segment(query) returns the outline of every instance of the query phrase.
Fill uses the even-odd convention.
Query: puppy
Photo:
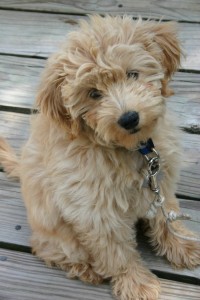
[[[180,160],[180,152],[178,138],[179,133],[166,107],[166,97],[172,94],[167,84],[179,65],[181,52],[174,23],[158,23],[151,21],[133,21],[130,17],[92,16],[88,22],[82,21],[78,30],[69,34],[68,39],[61,49],[48,60],[35,103],[40,112],[32,117],[30,137],[24,148],[19,162],[6,142],[2,138],[0,145],[0,157],[2,164],[9,175],[20,178],[23,196],[32,230],[31,242],[34,253],[49,265],[56,265],[67,271],[71,278],[77,277],[86,282],[97,284],[105,278],[111,277],[113,294],[121,300],[142,299],[154,300],[158,298],[160,288],[158,280],[144,265],[137,249],[135,224],[139,218],[146,219],[146,214],[154,198],[152,190],[143,187],[144,178],[141,172],[146,166],[146,160],[137,150],[139,144],[152,138],[162,160],[161,168],[164,177],[160,184],[161,193],[165,198],[164,207],[166,211],[179,211],[178,202],[174,196]],[[174,266],[192,268],[200,264],[200,245],[192,241],[181,240],[169,232],[162,212],[159,208],[154,218],[148,220],[148,236],[157,254],[165,256]],[[179,221],[172,224],[175,231],[181,234],[193,235]]]

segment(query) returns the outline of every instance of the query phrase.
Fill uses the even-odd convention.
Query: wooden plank
[[[65,39],[67,33],[77,28],[77,22],[79,17],[70,15],[50,14],[28,12],[10,11],[0,11],[0,25],[1,29],[0,34],[0,53],[34,56],[37,57],[47,57],[50,53],[54,52]],[[179,35],[188,58],[182,64],[183,68],[198,70],[200,69],[200,59],[199,55],[200,41],[200,24],[180,23],[180,31]]]
[[[73,280],[67,279],[64,272],[55,268],[53,269],[45,267],[43,262],[29,254],[23,253],[0,249],[0,259],[2,256],[4,260],[0,260],[0,266],[1,270],[0,275],[0,299],[3,300],[47,300],[74,299],[74,300],[85,299],[91,300],[96,299],[98,300],[103,299],[107,300],[112,299],[110,288],[108,284],[102,284],[99,286],[93,286],[87,285],[78,280]]]
[[[52,269],[45,267],[43,263],[30,254],[1,249],[0,250],[0,265],[1,269],[0,276],[0,296],[1,300],[53,300],[72,299],[77,300],[81,299],[94,300],[102,300],[100,299],[110,300],[114,299],[111,293],[111,288],[108,282],[104,282],[98,286],[88,285],[85,284],[79,280],[73,280],[67,279],[64,272],[53,268]],[[194,285],[181,283],[169,280],[160,279],[162,292],[161,293],[160,299],[165,300],[172,300],[176,299],[185,300],[195,300],[199,299],[200,287]]]
[[[167,104],[170,109],[175,112],[175,116],[176,114],[178,123],[181,127],[199,126],[200,122],[200,74],[188,73],[177,72],[173,78],[171,85],[174,91],[174,95],[167,99]]]
[[[0,172],[0,226],[1,230],[0,237],[0,247],[1,243],[6,244],[15,244],[16,247],[25,246],[25,247],[29,246],[29,239],[31,235],[31,231],[29,226],[27,222],[26,211],[23,202],[21,198],[20,189],[20,183],[12,182],[5,177],[5,174]],[[185,276],[189,280],[200,280],[200,267],[193,270],[176,270],[172,268],[166,260],[162,257],[157,257],[150,248],[145,238],[140,233],[139,246],[139,250],[142,256],[148,267],[155,271],[160,271],[165,272],[168,274]],[[199,215],[200,211],[200,202],[194,201],[188,201],[188,205],[185,200],[180,200],[180,204],[182,208],[183,212],[188,213],[192,216],[193,222],[188,222],[187,226],[191,229],[199,233],[200,229],[200,219]]]
[[[179,25],[179,35],[182,45],[185,55],[186,53],[186,57],[185,61],[183,58],[182,63],[182,68],[184,69],[195,70],[199,71],[200,69],[200,57],[199,53],[200,43],[200,24],[191,24],[183,23]]]
[[[39,83],[41,73],[46,61],[42,59],[24,58],[20,57],[4,56],[0,56],[0,105],[19,107],[32,108],[37,87]],[[200,74],[185,73],[177,72],[171,84],[172,88],[174,89],[175,95],[168,99],[167,100],[167,105],[176,113],[178,117],[177,119],[180,126],[189,128],[192,126],[199,126],[200,122],[200,111],[199,107],[200,103]]]
[[[183,300],[198,300],[200,291],[198,286],[194,286],[186,284],[184,284],[172,281],[165,281],[161,280],[161,285],[162,291],[161,295],[160,300],[174,300],[178,299]]]
[[[30,108],[33,106],[34,98],[37,87],[39,83],[40,75],[45,64],[45,61],[42,59],[24,58],[20,57],[4,56],[0,55],[0,105],[14,106],[21,107],[26,107]]]
[[[4,174],[5,173],[0,172],[0,216],[1,214],[0,221],[0,243],[8,243],[15,244],[18,246],[29,246],[29,239],[31,235],[31,231],[29,226],[27,222],[26,211],[21,196],[20,188],[20,184],[7,179]]]
[[[21,55],[25,55],[39,57],[47,57],[51,53],[58,49],[59,45],[64,41],[67,34],[72,30],[77,28],[77,22],[79,17],[75,16],[71,16],[48,14],[27,12],[7,11],[0,11],[0,25],[1,29],[0,34],[0,38],[1,42],[0,47],[0,53],[16,54]]]
[[[30,116],[28,115],[16,113],[6,112],[0,111],[0,136],[6,137],[6,138],[9,142],[15,149],[19,153],[21,148],[24,144],[28,138],[29,134],[29,120]]]
[[[182,135],[183,149],[184,151],[181,175],[180,179],[178,183],[177,192],[180,196],[187,196],[195,198],[200,200],[200,184],[199,186],[200,178],[200,171],[199,167],[200,161],[200,150],[199,152],[200,144],[199,135],[193,134],[189,134],[184,131]],[[9,112],[0,111],[0,136],[3,136],[8,139],[9,142],[17,151],[19,154],[21,148],[26,141],[29,135],[29,120],[30,116],[22,114]]]
[[[133,15],[134,17],[138,17],[138,15],[148,18],[150,17],[160,19],[162,16],[164,20],[165,19],[191,21],[195,21],[199,22],[200,6],[198,0],[186,1],[188,0],[176,1],[172,0],[164,1],[159,1],[159,2],[155,0],[151,1],[145,0],[140,1],[132,0],[125,0],[121,1],[119,0],[111,1],[113,0],[101,1],[74,1],[70,0],[62,2],[62,0],[54,1],[32,1],[26,0],[22,1],[12,0],[2,0],[0,3],[0,8],[12,9],[25,10],[29,10],[50,12],[65,13],[83,14],[94,13],[105,13],[122,14],[124,13]]]
[[[184,133],[182,134],[183,154],[183,158],[180,179],[178,183],[177,192],[180,196],[186,196],[195,198],[200,199],[200,170],[199,166],[200,162],[200,150],[199,152],[200,144],[200,140],[199,135]]]

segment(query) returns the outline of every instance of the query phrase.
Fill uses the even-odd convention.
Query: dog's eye
[[[127,76],[128,80],[129,78],[133,78],[133,79],[137,80],[139,76],[139,72],[134,70],[130,70],[132,71],[127,71],[126,75],[127,73]]]
[[[97,100],[102,98],[102,94],[99,90],[95,89],[93,89],[89,92],[89,96],[93,99]]]

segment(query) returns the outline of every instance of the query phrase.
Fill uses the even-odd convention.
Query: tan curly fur
[[[170,113],[166,108],[165,97],[172,93],[168,87],[169,80],[180,64],[181,49],[176,34],[176,23],[158,23],[151,21],[133,21],[130,17],[92,16],[89,21],[81,21],[79,29],[69,34],[68,39],[57,53],[50,57],[46,66],[36,100],[36,105],[40,112],[32,117],[30,138],[23,149],[19,164],[4,140],[0,140],[0,158],[7,171],[19,173],[23,195],[32,231],[32,251],[50,265],[54,264],[67,271],[70,278],[78,277],[84,281],[97,284],[105,278],[111,277],[113,294],[121,300],[157,300],[160,289],[158,280],[145,266],[137,250],[135,223],[139,218],[144,218],[152,200],[152,193],[147,189],[142,187],[143,177],[140,171],[146,164],[138,151],[134,150],[139,142],[152,138],[162,159],[162,170],[165,176],[161,183],[161,191],[166,198],[165,209],[179,211],[178,201],[174,197],[180,161],[179,132],[174,123]],[[154,220],[148,221],[149,229],[147,233],[158,255],[165,255],[174,266],[192,268],[200,264],[200,246],[195,242],[180,240],[168,232],[160,210]],[[136,111],[139,115],[139,123],[135,134],[121,127],[118,122],[121,116],[128,111]],[[189,234],[180,221],[173,225],[178,232]],[[138,78],[127,78],[127,72],[137,70]],[[99,99],[93,99],[90,92],[95,88],[100,95]]]

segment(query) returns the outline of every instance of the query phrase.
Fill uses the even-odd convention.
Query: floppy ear
[[[64,80],[64,76],[61,76],[61,66],[53,60],[54,58],[50,58],[44,71],[42,79],[37,96],[36,101],[36,105],[40,112],[44,114],[49,118],[58,123],[62,125],[69,126],[70,124],[70,118],[65,107],[62,99],[61,90],[62,85]]]
[[[162,86],[162,92],[163,96],[170,96],[174,92],[168,88],[168,82],[171,78],[171,77],[175,71],[176,72],[180,65],[180,60],[182,52],[181,51],[180,42],[177,36],[177,24],[174,22],[168,22],[164,23],[159,23],[154,26],[153,30],[155,35],[154,36],[154,40],[160,48],[161,50],[160,58],[165,74],[165,78],[163,79]]]
[[[180,60],[182,52],[181,49],[180,42],[177,36],[177,24],[174,22],[166,22],[144,21],[144,22],[140,19],[139,19],[137,28],[133,36],[137,42],[143,43],[146,49],[156,60],[160,62],[163,68],[164,72],[164,78],[162,81],[162,87],[161,91],[163,96],[169,96],[174,92],[168,88],[168,83],[171,78],[172,74],[177,70],[180,65]]]

